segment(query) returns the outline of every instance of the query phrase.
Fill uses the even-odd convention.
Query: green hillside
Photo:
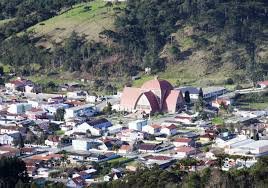
[[[51,47],[52,43],[59,43],[70,36],[72,32],[76,32],[81,35],[85,35],[86,39],[90,40],[99,41],[99,33],[102,31],[107,29],[112,30],[114,29],[114,20],[119,12],[119,8],[123,8],[123,4],[117,5],[112,6],[114,7],[104,6],[107,4],[102,0],[96,0],[91,2],[78,4],[71,9],[66,12],[42,22],[39,23],[33,26],[26,30],[34,33],[36,38],[37,37],[42,39],[38,42],[46,47]]]
[[[156,74],[163,79],[167,79],[175,85],[223,85],[232,86],[255,83],[259,80],[268,79],[268,0],[239,0],[235,1],[227,0],[189,0],[179,1],[145,0],[135,0],[124,3],[108,3],[101,0],[90,1],[86,0],[71,0],[71,5],[63,1],[55,1],[55,5],[51,5],[50,1],[44,1],[48,8],[44,12],[41,0],[37,4],[30,0],[24,0],[19,2],[12,0],[18,4],[17,8],[11,16],[7,15],[8,6],[0,16],[0,63],[23,75],[43,80],[50,79],[70,80],[83,78],[96,81],[103,88],[114,86],[121,89],[125,84],[139,86],[145,81],[152,78]],[[145,75],[143,70],[147,67],[151,67],[152,75]],[[131,76],[140,75],[141,79],[132,82]],[[29,4],[35,7],[32,12],[25,9]]]

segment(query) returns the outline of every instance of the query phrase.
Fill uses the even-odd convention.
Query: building
[[[231,99],[218,98],[212,101],[212,107],[220,108],[223,104],[224,107],[228,107],[228,106],[233,104],[233,100]]]
[[[151,80],[144,83],[141,88],[125,87],[122,94],[120,104],[120,109],[126,111],[132,112],[137,111],[148,113],[163,112],[174,113],[184,105],[184,101],[182,93],[178,90],[174,90],[172,85],[168,81],[164,80],[159,80],[157,77],[153,80]]]
[[[84,104],[86,105],[82,105],[69,108],[65,110],[65,120],[72,119],[78,117],[85,116],[89,117],[94,115],[96,112],[96,107],[95,109],[94,105],[90,104]]]
[[[146,132],[150,134],[155,134],[160,133],[161,129],[161,126],[159,125],[146,125],[148,126],[144,126],[142,130],[144,132]]]
[[[26,111],[31,109],[32,107],[32,105],[28,103],[15,103],[17,104],[13,104],[9,105],[8,109],[7,111],[12,114],[22,114],[26,112]]]
[[[262,88],[260,89],[264,89],[268,87],[268,80],[263,81],[257,82],[257,87]]]
[[[176,147],[185,146],[190,146],[194,145],[194,141],[192,139],[188,138],[177,138],[173,141],[173,145]]]
[[[176,153],[176,157],[181,158],[190,157],[188,156],[193,155],[197,153],[197,152],[196,148],[189,146],[182,146],[175,148]]]
[[[251,139],[247,139],[242,142],[239,142],[230,146],[230,147],[225,149],[225,152],[231,155],[235,155],[250,156],[259,157],[268,154],[268,140],[261,140],[255,141]]]
[[[176,125],[172,124],[171,125],[162,127],[160,132],[168,136],[172,136],[176,134],[177,133],[177,129]]]
[[[47,139],[46,141],[45,139],[45,145],[53,147],[57,147],[60,143],[60,137],[55,135],[49,135]]]
[[[25,86],[33,86],[33,84],[30,80],[26,80],[19,77],[15,80],[13,80],[5,84],[5,88],[9,91],[23,91],[25,90]]]
[[[17,131],[12,132],[14,133],[10,133],[0,134],[0,144],[5,145],[13,145],[15,141],[19,139],[20,133]]]
[[[190,99],[193,100],[197,100],[199,98],[200,88],[189,86],[184,86],[186,87],[180,87],[175,89],[178,90],[182,92],[183,97],[185,97],[185,93],[189,92]]]
[[[216,87],[210,86],[212,87],[207,87],[202,89],[203,91],[203,98],[206,99],[212,98],[216,97],[216,98],[226,93],[227,92],[226,88],[222,87]]]
[[[129,129],[140,131],[142,131],[142,128],[148,124],[148,120],[146,119],[142,119],[144,120],[138,120],[130,122],[128,124]]]

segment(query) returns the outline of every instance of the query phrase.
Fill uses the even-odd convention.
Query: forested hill
[[[0,63],[14,66],[14,70],[25,75],[33,75],[45,72],[49,73],[51,69],[72,72],[84,72],[83,76],[107,79],[132,76],[137,74],[147,67],[151,67],[155,73],[174,82],[178,81],[188,83],[221,84],[227,80],[231,80],[237,84],[266,79],[268,67],[268,0],[262,0],[159,0],[131,0],[124,3],[106,3],[101,0],[89,1],[84,0],[83,7],[76,12],[69,13],[68,17],[79,14],[84,15],[86,11],[91,15],[90,20],[100,23],[102,19],[113,18],[115,22],[113,27],[104,28],[94,35],[100,40],[91,40],[83,34],[88,35],[87,29],[74,29],[75,32],[59,43],[55,41],[50,43],[54,46],[48,50],[44,46],[36,45],[46,37],[37,29],[26,35],[16,35],[22,31],[26,31],[30,26],[41,25],[55,23],[49,20],[55,18],[62,12],[83,1],[73,0],[52,0],[33,1],[27,0],[14,0],[10,1],[0,0],[0,5],[2,24],[0,20],[0,34],[2,41],[0,45]],[[57,25],[57,29],[67,29]],[[62,32],[55,33],[61,37]],[[78,15],[77,20],[81,20]],[[75,20],[71,23],[75,25]]]

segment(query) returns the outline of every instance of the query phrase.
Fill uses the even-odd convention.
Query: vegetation
[[[268,56],[267,49],[267,9],[268,5],[267,1],[261,0],[254,1],[244,0],[233,1],[225,0],[220,1],[212,0],[205,1],[201,0],[169,1],[151,0],[145,1],[139,0],[129,1],[125,4],[119,3],[109,4],[99,0],[78,4],[86,1],[80,0],[58,1],[44,0],[32,1],[28,0],[14,1],[1,0],[0,5],[1,12],[0,19],[8,19],[8,21],[2,21],[0,28],[0,38],[6,39],[0,42],[0,63],[10,67],[12,71],[24,76],[32,76],[38,74],[48,74],[52,71],[65,76],[69,73],[82,72],[78,77],[86,77],[104,81],[104,88],[120,87],[131,82],[130,76],[136,75],[146,67],[152,67],[152,73],[156,73],[175,84],[179,80],[181,84],[197,84],[201,85],[222,84],[240,84],[246,82],[254,83],[267,77],[266,69]],[[29,33],[16,36],[20,31],[28,29]],[[150,76],[136,81],[138,86]],[[114,81],[114,85],[109,84]]]
[[[107,188],[111,187],[115,188],[120,187],[132,188],[137,187],[160,187],[188,187],[201,187],[199,188],[207,187],[211,187],[234,188],[239,187],[244,188],[248,187],[257,188],[266,187],[268,183],[267,175],[268,175],[268,157],[261,157],[258,161],[254,166],[248,169],[237,170],[233,170],[229,172],[224,172],[216,168],[206,168],[203,170],[196,172],[184,172],[180,171],[176,168],[169,170],[170,171],[160,169],[159,167],[155,166],[150,169],[146,168],[138,169],[135,173],[130,173],[124,177],[122,181],[118,180],[101,184],[95,186],[98,187],[103,187]],[[197,161],[189,159],[191,160],[183,160],[182,163],[186,165],[195,165]]]
[[[27,170],[24,162],[21,160],[17,158],[10,158],[2,157],[0,160],[0,187],[11,188],[15,187],[16,183],[20,180],[21,183],[28,183],[29,179],[27,172]]]

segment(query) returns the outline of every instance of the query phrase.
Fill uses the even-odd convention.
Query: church
[[[174,113],[184,105],[184,99],[182,93],[178,90],[174,90],[173,86],[169,82],[165,80],[161,80],[157,77],[154,79],[146,82],[139,88],[129,87],[125,87],[122,94],[120,104],[120,109],[125,111],[132,112],[138,111],[147,113],[164,112],[170,113]]]

